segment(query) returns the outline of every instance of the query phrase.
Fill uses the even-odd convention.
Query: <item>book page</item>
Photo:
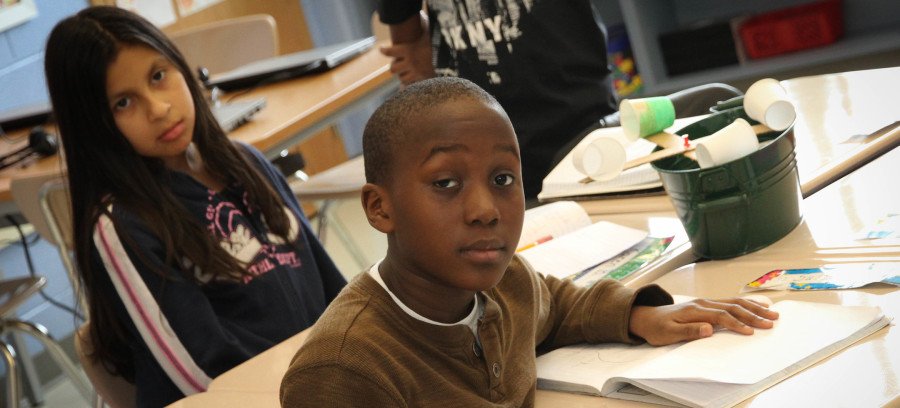
[[[712,381],[739,384],[750,384],[758,382],[802,360],[812,354],[845,339],[882,318],[881,310],[876,307],[850,306],[785,300],[775,304],[772,308],[781,314],[773,329],[757,329],[751,337],[728,331],[720,331],[711,337],[686,343],[671,352],[626,372],[622,376],[639,379],[674,379]]]
[[[640,396],[640,392],[650,390],[659,398],[670,401],[670,405],[711,408],[720,407],[729,407],[763,390],[769,386],[756,389],[749,389],[755,385],[669,380],[636,380],[625,378],[618,378],[611,381],[609,389],[617,388],[604,396],[611,398],[634,400],[638,400],[635,395]],[[636,388],[640,391],[633,391],[631,387]],[[626,389],[627,393],[621,391]]]
[[[781,314],[774,329],[757,331],[750,337],[723,331],[718,332],[709,338],[662,347],[617,344],[568,346],[537,357],[538,386],[542,388],[592,393],[614,398],[644,401],[652,398],[630,388],[629,384],[676,402],[690,406],[719,407],[732,406],[833,354],[888,325],[891,319],[884,316],[879,307],[849,306],[784,300],[772,306]]]
[[[737,384],[718,382],[679,380],[663,380],[620,378],[614,378],[605,386],[608,391],[614,389],[621,390],[621,384],[633,384],[643,390],[650,390],[658,395],[689,406],[706,407],[731,407],[761,392],[783,380],[815,364],[819,361],[841,350],[886,326],[890,323],[891,319],[883,316],[846,338],[836,342],[820,350],[814,351],[811,355],[772,374],[760,381],[750,384]],[[605,395],[613,398],[632,399],[630,394],[621,394],[617,391]]]
[[[647,231],[639,230],[604,221],[600,221],[578,230],[522,251],[518,253],[538,272],[562,279],[594,267],[637,244],[648,235]]]
[[[540,206],[525,211],[522,233],[518,246],[520,248],[548,237],[559,237],[591,224],[591,219],[585,210],[578,204],[572,201],[560,201]]]
[[[664,406],[681,407],[689,406],[688,405],[677,403],[671,400],[645,390],[634,385],[628,382],[622,382],[615,384],[618,388],[613,391],[606,393],[604,397],[655,404]]]
[[[557,349],[540,356],[536,360],[538,383],[539,389],[548,380],[586,385],[594,390],[589,392],[600,396],[603,385],[611,378],[620,376],[630,369],[660,356],[675,349],[677,345],[661,347],[655,347],[647,344],[631,345],[612,343],[604,344],[578,344]],[[546,388],[557,389],[555,386]]]
[[[679,344],[657,347],[646,344],[633,345],[617,343],[589,344],[583,343],[559,348],[537,357],[536,363],[539,388],[554,389],[565,389],[559,383],[582,384],[588,386],[580,391],[600,395],[605,383],[612,378],[619,377],[630,369],[659,357],[677,348]],[[674,304],[692,301],[695,297],[680,295],[673,295]]]

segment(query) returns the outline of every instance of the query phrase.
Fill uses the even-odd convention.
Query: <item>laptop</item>
[[[260,60],[240,67],[233,70],[212,76],[205,84],[209,88],[217,87],[225,91],[251,87],[263,84],[329,70],[371,49],[375,42],[375,36],[336,44]]]
[[[27,127],[31,127],[44,124],[48,121],[52,110],[49,100],[45,101],[21,106],[0,112],[0,129],[4,129],[8,130]]]
[[[239,127],[248,121],[266,105],[266,100],[263,96],[252,100],[244,101],[234,101],[211,106],[212,111],[220,126],[225,132],[229,132]]]
[[[213,105],[211,109],[221,128],[226,132],[230,132],[248,121],[258,112],[267,105],[264,96],[250,100],[221,103],[217,106]],[[0,129],[9,130],[46,124],[50,117],[52,109],[49,101],[23,106],[0,112]]]

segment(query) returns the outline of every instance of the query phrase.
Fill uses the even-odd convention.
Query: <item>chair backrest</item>
[[[64,176],[58,173],[51,173],[12,179],[10,186],[10,190],[17,207],[22,214],[34,228],[42,238],[57,247],[62,262],[65,268],[81,310],[86,314],[88,310],[80,285],[80,280],[71,250],[74,248],[72,218],[70,200]]]
[[[64,179],[62,175],[58,173],[51,173],[39,175],[14,178],[10,183],[10,191],[14,201],[19,211],[23,215],[39,234],[44,239],[55,245],[66,244],[56,239],[57,235],[53,234],[50,225],[47,223],[55,220],[47,220],[40,204],[43,190],[48,183],[64,183]],[[66,219],[71,220],[71,216],[66,216]],[[72,230],[69,226],[68,230]]]
[[[183,54],[190,67],[194,70],[201,66],[206,68],[210,75],[228,71],[248,63],[278,55],[278,41],[275,18],[266,14],[256,14],[212,22],[170,34],[169,37]]]
[[[75,349],[82,367],[101,401],[111,408],[131,408],[136,407],[136,390],[134,384],[130,383],[122,377],[111,374],[106,368],[89,357],[93,350],[93,344],[89,335],[90,321],[81,325],[75,334]]]
[[[30,296],[38,292],[46,283],[46,278],[39,276],[27,276],[23,277],[10,279],[4,279],[0,280],[0,317],[4,318],[14,313],[20,305],[26,301]]]

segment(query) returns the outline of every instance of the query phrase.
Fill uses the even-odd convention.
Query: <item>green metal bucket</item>
[[[715,167],[700,169],[698,163],[681,155],[655,161],[651,164],[660,174],[665,189],[691,241],[693,252],[700,257],[712,259],[730,258],[758,250],[780,239],[798,225],[801,219],[800,206],[801,195],[794,151],[795,141],[792,126],[782,132],[774,131],[758,135],[762,147],[750,155]],[[740,117],[755,125],[740,106],[721,110],[676,132],[693,140],[713,134]]]

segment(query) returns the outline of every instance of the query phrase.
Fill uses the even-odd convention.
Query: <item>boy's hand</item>
[[[714,325],[742,334],[752,335],[755,328],[767,329],[773,327],[773,320],[778,318],[778,313],[769,309],[763,304],[743,298],[734,298],[725,300],[698,299],[688,302],[656,307],[644,306],[636,306],[632,309],[629,326],[629,332],[642,338],[652,345],[658,346],[708,337],[714,333]]]

